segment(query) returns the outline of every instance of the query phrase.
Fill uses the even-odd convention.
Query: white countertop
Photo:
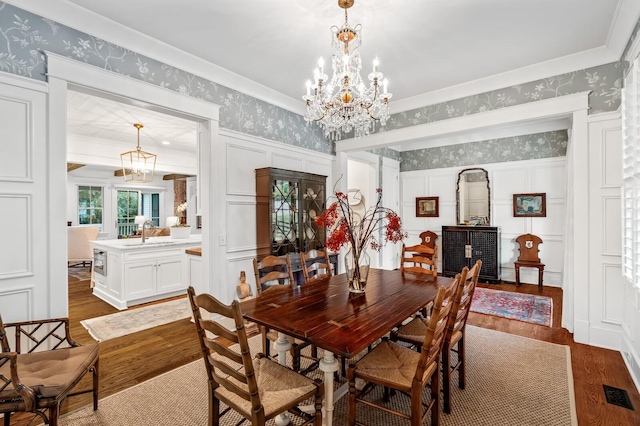
[[[191,234],[188,238],[180,239],[173,238],[169,236],[153,237],[146,238],[145,242],[142,244],[142,238],[132,238],[90,241],[93,247],[105,250],[146,250],[165,247],[178,246],[200,246],[202,241],[201,234]]]

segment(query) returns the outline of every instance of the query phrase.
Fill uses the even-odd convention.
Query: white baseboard
[[[623,335],[622,340],[622,347],[621,351],[622,357],[625,363],[635,385],[637,390],[640,392],[640,358],[637,353],[634,349],[632,344],[626,335]]]

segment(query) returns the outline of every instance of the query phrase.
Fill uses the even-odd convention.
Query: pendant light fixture
[[[121,158],[124,180],[127,182],[136,182],[140,183],[153,182],[157,155],[147,152],[141,150],[140,143],[140,129],[144,127],[142,124],[137,123],[132,125],[137,128],[138,135],[137,140],[137,146],[136,150],[129,151],[121,154]]]

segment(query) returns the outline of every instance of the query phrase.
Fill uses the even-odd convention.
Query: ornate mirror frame
[[[464,225],[467,224],[480,225],[484,225],[489,226],[491,223],[491,198],[489,180],[488,173],[485,169],[481,168],[467,168],[459,172],[458,177],[456,188],[456,223]],[[485,176],[487,189],[487,199],[486,212],[487,210],[486,220],[475,223],[466,223],[463,216],[460,211],[461,206],[460,199],[461,188],[460,185],[464,175],[472,172],[483,172]]]

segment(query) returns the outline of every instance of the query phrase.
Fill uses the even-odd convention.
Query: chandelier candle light
[[[367,76],[371,84],[367,88],[360,75],[362,66],[358,48],[361,43],[361,24],[349,27],[347,9],[354,5],[354,0],[338,0],[338,5],[345,10],[345,21],[342,27],[331,26],[333,48],[332,67],[333,74],[330,81],[324,71],[324,59],[321,57],[315,70],[313,83],[307,80],[307,93],[303,98],[306,104],[305,121],[310,122],[317,122],[323,129],[326,136],[338,141],[345,134],[354,131],[356,137],[366,136],[374,130],[376,120],[384,127],[389,116],[388,100],[393,96],[387,90],[387,80],[382,81],[383,75],[378,69],[378,58],[373,61],[373,72]]]
[[[350,291],[356,293],[364,293],[369,270],[370,260],[366,249],[370,247],[378,252],[382,246],[376,237],[381,229],[384,234],[384,243],[390,241],[395,243],[408,237],[407,233],[403,231],[401,219],[395,211],[381,206],[382,190],[377,188],[377,201],[375,205],[367,209],[363,207],[361,211],[356,211],[353,206],[361,204],[362,196],[359,190],[350,191],[349,195],[342,192],[335,192],[336,200],[321,215],[316,218],[316,224],[327,228],[329,234],[326,240],[326,245],[329,250],[336,252],[344,245],[348,245],[348,250],[345,256],[345,264]]]

